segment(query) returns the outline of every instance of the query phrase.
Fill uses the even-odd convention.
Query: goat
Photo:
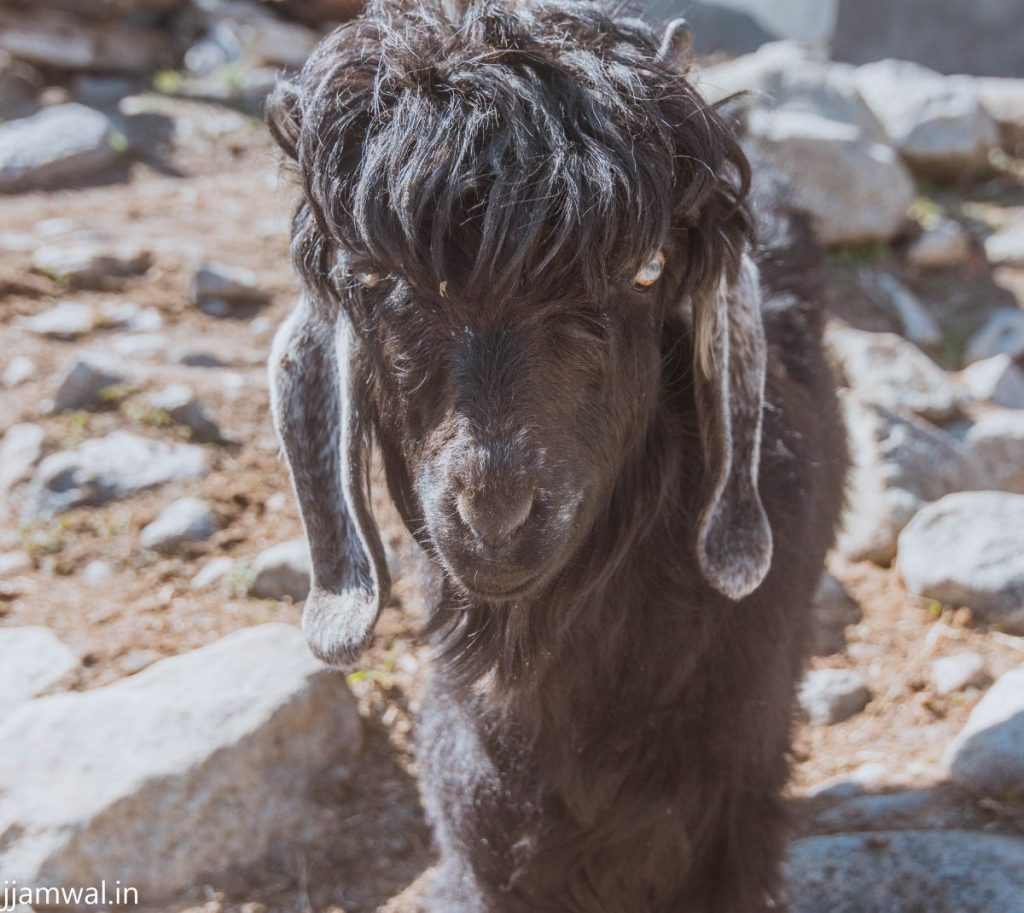
[[[271,360],[273,410],[312,552],[312,583],[302,622],[313,652],[328,663],[347,665],[365,648],[389,589],[388,571],[368,500],[370,448],[378,448],[390,496],[431,566],[438,590],[425,625],[435,664],[418,734],[423,796],[441,851],[431,908],[444,913],[751,913],[784,908],[779,869],[785,844],[784,789],[806,617],[841,505],[846,452],[830,372],[823,357],[813,247],[799,216],[779,207],[773,192],[751,194],[751,167],[727,122],[699,96],[674,58],[685,55],[686,29],[672,27],[662,43],[645,25],[582,2],[496,0],[469,4],[378,3],[321,41],[297,80],[280,84],[269,109],[270,128],[302,180],[291,249],[305,295],[276,338]]]

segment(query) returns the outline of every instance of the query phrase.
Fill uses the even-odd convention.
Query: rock
[[[843,801],[821,813],[814,815],[813,824],[815,832],[830,832],[862,830],[874,830],[888,828],[905,829],[910,825],[922,826],[921,819],[930,819],[939,811],[936,807],[936,799],[931,790],[919,789],[887,794],[854,795],[848,798],[836,796]]]
[[[168,444],[124,431],[115,431],[103,437],[87,440],[74,449],[51,454],[40,464],[32,484],[33,498],[29,510],[29,517],[49,517],[78,506],[95,506],[173,481],[191,480],[205,475],[209,468],[205,452],[196,445]]]
[[[987,238],[984,245],[986,256],[989,262],[996,266],[1009,266],[1019,268],[1024,268],[1024,221],[1018,221],[1010,226],[998,231]]]
[[[861,613],[859,607],[849,595],[842,583],[826,571],[822,576],[812,604],[812,650],[815,655],[828,655],[841,652],[845,645],[844,628],[860,621]]]
[[[9,52],[13,57],[49,69],[64,71],[95,71],[129,73],[149,73],[173,63],[173,53],[167,35],[159,29],[147,29],[107,18],[93,23],[65,11],[0,8],[0,50]],[[71,8],[79,12],[77,5]]]
[[[249,588],[249,595],[257,598],[280,599],[288,597],[298,601],[306,598],[310,585],[310,563],[308,549],[305,539],[295,539],[269,547],[258,555],[252,566],[252,581]]]
[[[994,312],[983,326],[969,341],[965,353],[965,362],[970,363],[1004,353],[1016,361],[1024,357],[1024,310],[1013,308],[1004,308]]]
[[[1024,79],[988,77],[975,79],[975,87],[982,104],[1000,127],[1002,142],[1007,148],[1012,149],[1024,143]]]
[[[915,171],[926,176],[958,176],[977,169],[986,164],[989,151],[997,145],[999,137],[996,123],[982,106],[971,81],[946,78],[932,70],[909,61],[885,60],[859,67],[856,78],[862,97],[882,124],[889,139]]]
[[[123,383],[127,380],[128,371],[121,361],[96,353],[83,353],[72,360],[59,382],[51,410],[55,414],[71,410],[86,409],[95,409],[103,405],[104,391]]]
[[[922,830],[844,834],[810,837],[791,844],[786,872],[791,913],[951,913],[1009,913],[1018,909],[1024,892],[1024,839],[975,832]]]
[[[240,308],[259,306],[266,304],[270,296],[260,287],[256,276],[251,270],[229,267],[213,263],[206,263],[198,271],[194,280],[192,292],[193,302],[202,310],[212,316],[223,317],[232,315]]]
[[[862,677],[855,671],[843,669],[821,669],[808,672],[800,687],[798,695],[799,705],[812,725],[830,725],[839,723],[861,712],[868,705],[870,694]]]
[[[949,495],[923,508],[903,530],[898,539],[897,567],[910,593],[954,606],[970,606],[979,621],[997,624],[1012,630],[1024,631],[1024,495],[996,492],[962,492]]]
[[[963,652],[933,660],[930,667],[930,677],[932,685],[938,695],[945,695],[964,690],[969,687],[982,687],[987,681],[985,658],[975,652]]]
[[[927,227],[908,249],[907,260],[912,266],[922,269],[940,269],[951,268],[962,264],[970,257],[970,239],[963,227],[957,222],[950,219],[942,219],[934,225]]]
[[[133,333],[113,336],[107,340],[109,347],[115,351],[118,355],[130,359],[148,359],[163,354],[169,345],[166,337],[160,334],[150,333]]]
[[[979,475],[966,447],[950,435],[922,420],[861,401],[855,396],[846,393],[842,398],[853,463],[848,482],[847,508],[838,542],[839,551],[852,561],[869,560],[885,565],[895,557],[898,534],[924,504],[954,491],[978,487]]]
[[[959,373],[959,382],[966,394],[975,400],[1014,409],[1024,409],[1024,373],[1007,354],[1001,354],[974,363]]]
[[[96,873],[113,872],[151,903],[203,882],[205,874],[258,861],[277,843],[310,839],[316,833],[317,809],[309,794],[317,778],[334,764],[352,764],[361,746],[361,721],[342,674],[324,668],[311,657],[298,629],[276,624],[242,630],[199,650],[153,664],[136,675],[95,690],[44,697],[15,709],[0,725],[6,748],[0,757],[0,815],[6,835],[0,850],[0,870],[21,884],[66,886],[92,884]]]
[[[114,576],[113,569],[106,562],[95,560],[88,563],[83,572],[83,579],[89,586],[99,586],[107,584]]]
[[[178,362],[183,365],[191,367],[212,368],[221,368],[228,367],[228,364],[217,356],[211,353],[195,351],[189,351],[181,354],[178,358]]]
[[[109,246],[97,243],[82,243],[71,246],[47,246],[39,248],[33,256],[33,268],[75,288],[105,288],[111,280],[140,275],[149,269],[153,261],[152,254],[147,250],[129,245]]]
[[[200,590],[205,589],[219,583],[229,576],[234,568],[235,562],[230,558],[224,556],[210,559],[203,567],[191,580],[190,584],[193,589]]]
[[[0,442],[0,498],[16,485],[30,477],[33,468],[41,457],[45,435],[42,426],[29,423],[19,423],[10,427]]]
[[[16,324],[37,334],[61,340],[73,340],[92,331],[96,323],[95,312],[91,306],[73,301],[61,301],[50,308],[31,317],[17,319]]]
[[[79,661],[76,655],[58,639],[50,629],[42,627],[14,627],[0,629],[0,722],[16,707],[55,685],[67,674],[79,666]]]
[[[936,346],[943,340],[942,331],[929,311],[906,286],[890,274],[880,271],[865,271],[862,275],[870,286],[874,297],[882,308],[896,315],[902,326],[904,336],[917,346]]]
[[[205,442],[224,442],[228,440],[217,423],[202,404],[195,396],[191,388],[183,384],[172,384],[150,398],[151,405],[167,414],[174,421],[190,429],[195,439]]]
[[[160,311],[153,307],[143,308],[133,302],[123,302],[111,301],[101,305],[101,319],[105,326],[144,333],[156,333],[164,327],[164,319]]]
[[[110,171],[120,158],[116,132],[105,114],[74,103],[47,108],[32,116],[0,125],[0,192],[45,190],[93,179]],[[0,24],[0,36],[4,30]]]
[[[1024,665],[1001,676],[973,710],[964,727],[947,751],[944,762],[952,780],[976,793],[1000,798],[1018,796],[1024,779]]]
[[[266,16],[258,22],[240,30],[242,56],[252,67],[281,67],[300,70],[319,39],[319,35],[309,28]]]
[[[789,41],[768,43],[754,53],[699,69],[697,76],[699,89],[709,101],[717,102],[742,91],[754,93],[754,101],[761,106],[777,110],[811,113],[827,119],[856,127],[867,140],[885,141],[885,133],[880,123],[861,97],[855,78],[856,69],[848,65],[829,63],[805,45]]]
[[[956,389],[951,378],[916,346],[896,334],[867,332],[849,328],[836,328],[827,332],[826,341],[829,352],[837,364],[846,383],[862,400],[891,409],[907,411],[931,421],[942,421],[956,416],[958,409]]]
[[[966,451],[980,481],[979,488],[1024,494],[1024,413],[1010,410],[995,410],[983,414],[968,431],[965,440]]]
[[[0,554],[0,578],[15,575],[32,569],[33,565],[32,559],[26,552],[20,551],[10,552]]]
[[[195,497],[184,497],[173,502],[162,510],[156,519],[146,526],[141,532],[140,541],[143,547],[162,552],[172,552],[185,542],[201,541],[210,537],[216,531],[217,525],[216,517],[207,503]]]
[[[809,113],[795,111],[755,112],[750,117],[750,144],[755,157],[787,177],[791,183],[795,201],[809,213],[817,236],[825,245],[850,244],[890,239],[903,228],[916,191],[912,179],[897,155],[889,147],[865,139],[858,128]]]
[[[11,359],[3,373],[3,383],[8,389],[16,387],[34,378],[38,373],[38,367],[35,362],[25,356],[18,355]]]

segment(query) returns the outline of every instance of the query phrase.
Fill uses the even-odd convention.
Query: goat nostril
[[[459,515],[468,528],[487,546],[496,549],[506,545],[517,531],[525,524],[532,511],[534,502],[534,490],[527,488],[506,497],[472,495],[466,490],[461,491],[456,500],[456,504]]]

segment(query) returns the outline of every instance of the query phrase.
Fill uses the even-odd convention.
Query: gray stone
[[[218,317],[230,316],[239,308],[264,305],[269,299],[267,293],[259,286],[256,274],[247,269],[226,266],[214,263],[205,263],[198,271],[193,282],[192,295],[193,302],[205,312]]]
[[[30,317],[17,319],[16,325],[43,336],[65,340],[73,340],[92,331],[96,324],[96,316],[92,307],[86,304],[70,301],[61,301],[48,309]]]
[[[106,584],[113,578],[114,574],[113,570],[108,563],[99,560],[95,560],[88,563],[83,572],[83,579],[89,586],[101,586]]]
[[[828,332],[826,339],[828,350],[839,368],[846,383],[862,400],[891,409],[907,411],[931,421],[941,421],[952,418],[958,411],[958,400],[956,388],[951,378],[916,346],[896,334],[867,332],[850,328],[836,328]]]
[[[79,506],[95,506],[170,482],[195,479],[207,474],[209,467],[205,452],[196,445],[171,444],[146,438],[126,431],[115,431],[103,437],[87,440],[74,449],[51,454],[40,464],[32,484],[33,496],[28,512],[29,517],[48,517]]]
[[[116,132],[105,114],[77,104],[66,104],[45,109],[32,116],[0,125],[0,192],[9,192],[51,188],[94,178],[107,172],[118,162],[121,152],[117,149]]]
[[[288,597],[298,601],[306,598],[310,585],[310,559],[305,539],[295,539],[272,546],[260,553],[253,563],[249,595],[258,598],[280,599]]]
[[[830,573],[825,572],[816,591],[812,605],[812,649],[815,655],[828,655],[841,652],[845,645],[845,627],[859,622],[861,615],[860,609],[847,592],[843,584]]]
[[[33,257],[33,268],[75,288],[103,288],[112,280],[141,275],[149,269],[153,261],[152,254],[146,249],[130,245],[111,245],[94,242],[88,242],[66,246],[54,245],[38,248]]]
[[[143,547],[162,552],[173,552],[184,543],[206,540],[216,531],[217,523],[216,516],[206,502],[194,497],[183,497],[166,506],[155,519],[142,530],[140,540]]]
[[[102,322],[106,326],[129,330],[134,332],[155,333],[164,327],[164,319],[160,311],[153,307],[143,308],[133,302],[124,302],[112,301],[103,304],[100,309]]]
[[[1024,373],[1008,355],[1000,354],[974,363],[963,370],[959,376],[959,382],[966,394],[976,401],[1002,406],[1013,409],[1024,409]]]
[[[973,710],[964,727],[947,751],[944,762],[953,780],[977,793],[1002,798],[1019,797],[1021,786],[1024,781],[1024,665],[1002,675]]]
[[[204,875],[262,859],[275,843],[315,839],[318,817],[310,793],[318,778],[335,764],[352,764],[361,746],[361,721],[342,674],[324,668],[309,655],[300,631],[287,625],[266,625],[237,632],[201,650],[155,663],[138,674],[99,689],[42,698],[16,708],[0,725],[5,748],[0,758],[0,818],[5,824],[5,839],[0,848],[0,870],[20,884],[65,886],[93,884],[97,873],[114,873],[151,903],[203,882]]]
[[[884,60],[861,67],[857,72],[857,82],[863,98],[882,124],[890,140],[914,170],[926,175],[955,176],[978,169],[986,163],[989,151],[998,144],[999,135],[996,123],[982,106],[971,81],[952,79],[912,62],[897,60]]]
[[[1024,412],[1016,410],[995,410],[982,414],[966,433],[965,445],[968,456],[979,479],[979,488],[1024,494]]]
[[[1011,149],[1024,143],[1024,79],[986,77],[975,79],[975,87],[982,104],[999,125],[1001,131],[1003,144]]]
[[[88,409],[96,409],[103,405],[104,392],[126,381],[128,377],[128,371],[125,365],[116,359],[97,353],[83,353],[73,359],[59,381],[53,402],[52,410],[55,414],[71,410]]]
[[[996,266],[1010,266],[1020,268],[1024,267],[1024,221],[1019,221],[998,231],[987,238],[984,245],[986,256],[990,263]]]
[[[860,243],[890,239],[902,229],[916,192],[912,179],[897,155],[888,146],[865,139],[858,128],[806,112],[781,110],[776,112],[754,111],[750,118],[750,145],[755,158],[789,178],[796,202],[809,212],[817,237],[827,245]]]
[[[1004,353],[1016,361],[1024,357],[1024,310],[1016,308],[1004,308],[994,312],[982,327],[969,341],[965,353],[965,362],[970,363]]]
[[[964,228],[957,222],[950,219],[943,219],[925,229],[907,251],[907,260],[911,265],[921,269],[946,269],[963,264],[970,257],[970,240]]]
[[[20,551],[0,553],[0,578],[12,576],[32,569],[33,565],[32,559],[26,552]]]
[[[231,573],[235,565],[234,559],[224,556],[210,559],[191,579],[190,585],[193,589],[200,590],[208,588],[225,580]]]
[[[38,365],[26,356],[19,355],[12,358],[5,368],[3,375],[3,383],[8,389],[16,387],[33,379],[38,373]]]
[[[943,335],[939,325],[928,310],[921,302],[905,285],[890,274],[882,271],[863,271],[862,276],[871,288],[873,297],[882,308],[894,314],[900,322],[905,337],[917,346],[936,346],[942,341]]]
[[[787,871],[791,913],[1018,913],[1024,893],[1024,839],[973,832],[926,830],[858,833],[813,837],[794,842],[790,848]]]
[[[894,559],[898,534],[924,504],[954,491],[978,487],[979,475],[966,447],[951,435],[922,420],[861,401],[855,396],[845,393],[842,398],[853,463],[848,483],[849,496],[838,543],[839,552],[851,560],[870,560],[883,565]]]
[[[120,356],[130,359],[149,359],[161,355],[167,351],[168,341],[165,336],[155,333],[131,333],[116,335],[107,340],[108,345]]]
[[[1024,631],[1024,495],[999,492],[962,492],[949,495],[923,508],[903,530],[898,539],[897,567],[910,593],[951,605],[970,607],[978,620],[998,624],[1010,630]]]
[[[90,22],[65,11],[38,9],[14,9],[0,6],[0,50],[8,52],[14,57],[48,69],[63,71],[94,71],[132,73],[148,73],[174,63],[168,36],[162,30],[143,28],[105,16],[96,22]],[[80,7],[72,0],[67,3],[76,13]]]
[[[190,429],[195,439],[205,442],[224,442],[228,440],[218,424],[205,407],[195,396],[191,388],[183,384],[172,384],[150,398],[150,404],[168,414],[172,420]]]
[[[41,627],[13,627],[0,629],[0,722],[8,715],[12,709],[54,686],[67,674],[79,666],[78,657],[62,643],[50,629]]]
[[[935,659],[930,665],[930,679],[936,694],[945,695],[964,690],[969,687],[982,687],[987,681],[986,665],[984,657],[975,652],[969,651]]]
[[[848,798],[835,796],[843,800],[836,805],[814,816],[813,823],[816,831],[871,830],[882,829],[897,826],[905,827],[907,822],[918,822],[923,818],[927,818],[934,808],[936,800],[931,790],[921,789],[885,794],[854,795]]]
[[[41,426],[29,423],[19,423],[10,427],[0,442],[0,499],[17,484],[29,478],[35,465],[41,457],[45,433]]]
[[[870,699],[870,693],[861,675],[853,670],[841,669],[820,669],[807,672],[798,692],[799,705],[812,725],[830,725],[839,723],[861,712],[867,705]]]

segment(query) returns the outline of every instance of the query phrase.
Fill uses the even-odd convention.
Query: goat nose
[[[494,549],[504,546],[525,523],[532,510],[534,501],[534,490],[530,487],[523,487],[510,492],[503,492],[500,496],[496,493],[473,493],[464,489],[457,498],[457,510],[464,523],[484,544]]]

